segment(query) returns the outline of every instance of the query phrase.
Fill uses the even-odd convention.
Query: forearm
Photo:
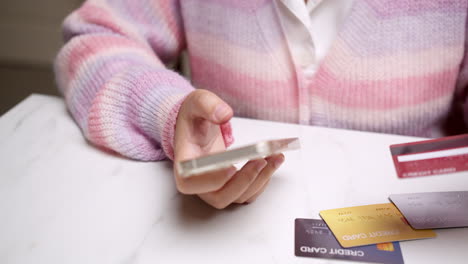
[[[127,157],[144,160],[159,160],[171,155],[175,121],[180,104],[184,97],[193,90],[190,84],[178,74],[165,68],[164,62],[175,56],[182,47],[181,40],[174,42],[175,33],[165,42],[164,34],[157,39],[161,42],[146,41],[142,33],[134,30],[135,25],[124,22],[107,6],[88,1],[84,6],[68,17],[64,25],[64,34],[67,41],[56,59],[55,68],[58,86],[63,93],[70,111],[88,139],[95,144],[117,152]],[[157,49],[162,44],[167,47],[163,49]]]

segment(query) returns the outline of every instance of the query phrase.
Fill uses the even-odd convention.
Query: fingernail
[[[273,163],[274,168],[276,169],[280,167],[284,161],[285,157],[284,159],[284,156],[279,156],[281,157],[276,158],[274,162]]]
[[[266,166],[267,162],[264,160],[260,160],[256,161],[255,167],[255,171],[258,173]]]
[[[219,104],[216,108],[214,114],[214,118],[219,121],[223,120],[229,113],[230,109],[224,104]]]

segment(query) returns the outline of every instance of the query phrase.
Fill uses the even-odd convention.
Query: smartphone
[[[176,171],[183,177],[188,177],[193,175],[200,174],[229,167],[239,162],[262,158],[275,154],[281,153],[288,150],[294,150],[300,148],[299,138],[284,138],[286,139],[281,139],[262,141],[254,144],[225,151],[189,160],[182,161],[176,163]]]

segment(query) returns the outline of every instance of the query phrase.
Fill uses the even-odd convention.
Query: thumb
[[[223,124],[227,122],[231,119],[233,115],[233,111],[231,107],[219,97],[213,93],[202,89],[197,89],[199,90],[194,91],[191,100],[190,109],[193,117],[200,117],[210,121],[216,124]]]

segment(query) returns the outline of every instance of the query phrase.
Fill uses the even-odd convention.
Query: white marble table
[[[273,177],[269,187],[254,204],[243,206],[234,206],[221,211],[208,207],[196,197],[179,195],[174,187],[170,162],[139,162],[129,160],[100,151],[87,143],[68,114],[61,98],[32,95],[0,118],[0,263],[61,263],[136,263],[331,263],[331,260],[294,257],[294,218],[318,218],[319,210],[386,202],[390,193],[468,190],[468,173],[400,180],[396,176],[388,147],[392,143],[412,142],[415,138],[276,123],[235,118],[233,124],[237,146],[264,139],[297,136],[301,138],[302,150],[286,153],[286,162]],[[437,239],[401,242],[405,263],[468,263],[468,228],[437,230]]]

